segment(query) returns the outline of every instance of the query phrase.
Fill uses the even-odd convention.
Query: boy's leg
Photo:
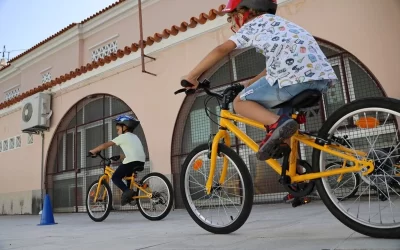
[[[260,145],[259,151],[257,155],[259,160],[266,160],[270,158],[272,150],[278,145],[289,138],[298,130],[298,123],[285,114],[279,116],[267,110],[274,106],[284,102],[290,99],[301,92],[306,89],[318,89],[324,91],[327,87],[328,82],[323,80],[307,83],[301,83],[286,87],[280,89],[277,83],[273,86],[268,83],[264,77],[263,77],[242,91],[236,98],[234,102],[234,108],[237,113],[241,115],[264,124],[267,128],[267,135]]]
[[[127,204],[130,200],[130,198],[134,195],[134,191],[130,189],[129,188],[122,180],[125,176],[132,175],[132,167],[128,164],[122,164],[117,168],[112,177],[112,179],[113,183],[123,191],[123,193],[121,197],[121,205],[123,206]]]
[[[288,139],[298,130],[298,123],[285,114],[281,115],[278,115],[268,110],[272,107],[286,101],[292,97],[281,89],[280,90],[277,82],[273,87],[268,83],[264,77],[259,79],[259,80],[243,90],[236,98],[234,102],[234,108],[236,113],[259,122],[265,125],[267,129],[267,134],[264,140],[260,143],[257,158],[260,160],[266,160],[271,157],[272,149],[283,141]]]

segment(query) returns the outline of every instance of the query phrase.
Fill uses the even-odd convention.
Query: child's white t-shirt
[[[237,49],[243,49],[249,47],[255,47],[257,51],[263,54],[266,58],[266,63],[267,73],[266,78],[271,87],[277,81],[280,88],[299,83],[326,79],[333,80],[333,84],[336,84],[337,77],[329,61],[321,50],[317,42],[311,34],[301,27],[281,17],[269,14],[265,14],[259,16],[242,26],[237,33],[229,38],[237,45]]]
[[[145,158],[146,158],[143,146],[140,140],[137,135],[134,134],[129,132],[124,133],[118,136],[112,140],[117,146],[120,146],[124,153],[125,157],[124,161],[123,159],[123,164],[126,164],[130,162],[137,161],[145,162]]]

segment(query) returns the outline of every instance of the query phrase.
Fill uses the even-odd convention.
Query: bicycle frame
[[[132,199],[151,198],[152,198],[152,193],[147,192],[145,189],[148,186],[144,186],[144,188],[138,185],[135,180],[135,176],[133,174],[132,176],[122,178],[125,180],[130,180],[130,189],[134,189],[132,188],[135,187],[139,189],[145,193],[147,195],[139,196],[133,196]],[[104,173],[99,179],[99,184],[103,182],[101,181],[107,181],[105,182],[110,183],[111,178],[115,171],[109,166],[106,166],[104,169]],[[100,186],[102,185],[98,185],[95,196],[94,202],[98,201],[97,200],[98,195],[100,191]],[[102,199],[104,200],[105,198],[105,194],[104,192]]]
[[[291,182],[293,183],[352,172],[358,172],[362,171],[364,176],[374,171],[374,166],[372,160],[368,160],[364,157],[368,155],[364,152],[356,150],[352,150],[343,146],[337,145],[324,145],[322,146],[314,142],[315,139],[307,135],[296,132],[296,134],[291,137],[291,151],[289,159],[289,169],[286,174],[291,178]],[[240,130],[231,120],[249,125],[260,129],[265,130],[264,125],[253,120],[233,114],[227,110],[221,110],[220,115],[220,121],[219,125],[220,129],[213,139],[212,143],[210,171],[206,186],[207,194],[209,194],[212,186],[216,163],[219,142],[223,138],[226,145],[230,147],[230,138],[227,130],[231,131],[235,136],[255,152],[257,152],[259,147],[251,138]],[[356,166],[338,169],[326,170],[322,172],[299,175],[296,173],[298,141],[304,144],[341,158],[345,160],[354,162]],[[276,160],[271,158],[265,162],[276,172],[280,175],[282,171],[282,165]],[[226,175],[228,164],[228,159],[224,157],[222,173],[219,181],[220,185],[224,182]],[[353,156],[356,154],[364,158],[360,160]],[[298,116],[295,114],[291,116],[295,119]]]

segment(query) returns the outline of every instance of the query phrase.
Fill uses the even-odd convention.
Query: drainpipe
[[[38,213],[41,214],[43,210],[44,200],[44,133],[45,132],[41,131],[42,144],[41,153],[41,211]]]

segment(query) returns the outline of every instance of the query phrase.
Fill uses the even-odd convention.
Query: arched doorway
[[[307,110],[307,120],[306,129],[311,132],[317,131],[328,116],[344,104],[363,97],[380,96],[386,96],[378,81],[360,61],[350,53],[339,47],[326,41],[317,38],[319,45],[331,63],[340,81],[334,88],[330,89],[320,104]],[[208,141],[210,134],[215,134],[218,130],[218,126],[206,116],[204,109],[205,93],[201,92],[193,96],[186,97],[182,105],[176,122],[172,144],[171,163],[176,195],[176,207],[183,207],[182,201],[180,197],[180,187],[179,182],[180,168],[189,152],[198,145]],[[263,70],[265,62],[265,57],[253,49],[244,49],[230,54],[202,76],[200,80],[205,78],[209,79],[214,90],[223,89],[227,84],[243,81],[253,77]],[[278,182],[279,176],[263,162],[257,160],[254,153],[232,136],[231,140],[233,149],[241,156],[249,168],[254,182],[255,194],[254,203],[268,203],[281,202],[285,192]],[[264,132],[252,127],[239,123],[238,126],[251,137],[258,142],[264,138]],[[300,147],[302,159],[311,159],[312,149]],[[219,108],[216,101],[213,99],[207,103],[208,109],[217,113]],[[217,122],[217,116],[210,115],[213,120]]]
[[[129,107],[122,101],[116,97],[104,94],[98,94],[89,96],[75,104],[65,115],[62,119],[53,137],[48,153],[46,168],[46,189],[50,196],[53,204],[53,208],[55,212],[86,212],[85,203],[87,187],[103,173],[103,167],[100,163],[101,159],[86,158],[87,152],[91,149],[104,142],[108,141],[117,136],[114,119],[117,115],[124,114],[130,114],[136,116]],[[146,161],[145,170],[139,174],[140,178],[144,175],[150,172],[149,155],[145,135],[141,125],[135,131],[141,140],[144,146],[146,155]],[[113,195],[114,209],[120,209],[120,198],[121,192],[115,185],[111,185]],[[114,146],[101,153],[110,157],[121,153],[119,147]],[[134,207],[124,206],[123,209],[132,209]],[[117,168],[118,163],[113,167]]]

